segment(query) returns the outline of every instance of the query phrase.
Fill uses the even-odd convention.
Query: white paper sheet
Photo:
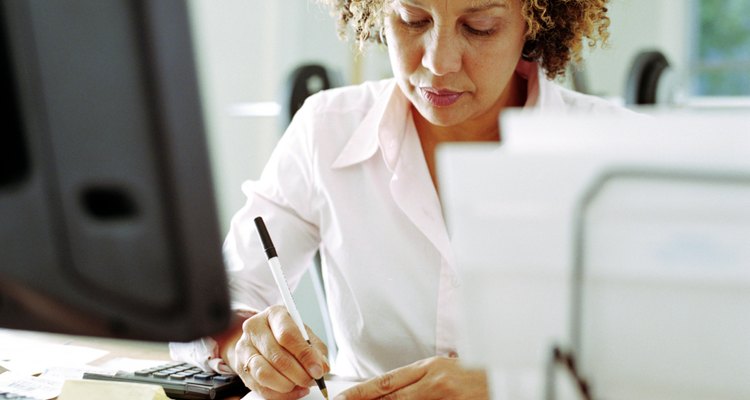
[[[59,395],[62,385],[61,381],[54,379],[49,379],[43,376],[40,377],[30,376],[10,371],[0,374],[0,392],[5,392],[14,394],[19,396],[23,396],[38,399],[53,399]]]
[[[360,382],[355,381],[338,379],[332,379],[330,380],[326,380],[326,386],[328,390],[329,399],[333,398],[338,394],[342,392],[350,387],[355,385]],[[310,388],[310,394],[302,398],[302,400],[323,400],[324,398],[317,386],[315,386]],[[254,392],[251,392],[241,399],[243,400],[259,400],[264,398]]]
[[[10,371],[27,375],[37,375],[52,367],[66,366],[67,367],[84,365],[109,353],[104,350],[72,345],[60,344],[51,344],[36,340],[19,337],[13,334],[13,331],[0,330],[0,366]]]

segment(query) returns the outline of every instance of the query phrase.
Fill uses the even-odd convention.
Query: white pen
[[[267,256],[269,266],[275,281],[282,296],[282,298],[288,312],[297,326],[306,342],[311,345],[311,342],[293,299],[281,267],[276,250],[264,223],[263,219],[259,216],[254,219],[264,250]],[[322,377],[315,380],[325,399],[328,399],[328,393],[324,379]]]

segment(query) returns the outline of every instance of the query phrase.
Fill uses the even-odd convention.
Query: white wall
[[[230,217],[244,202],[244,197],[240,191],[240,183],[247,179],[257,178],[285,125],[276,117],[252,117],[231,115],[231,106],[238,103],[276,101],[280,99],[287,75],[299,64],[307,62],[322,62],[338,72],[347,84],[355,74],[352,47],[337,37],[335,19],[321,5],[309,0],[190,0],[201,84],[209,133],[210,149],[213,161],[222,229],[226,231]],[[385,52],[371,51],[361,60],[364,67],[360,73],[366,79],[381,78],[389,73]]]
[[[597,49],[587,53],[584,71],[590,87],[590,92],[607,97],[623,96],[629,69],[638,52],[642,50],[657,49],[664,52],[671,65],[675,66],[679,74],[685,72],[689,61],[689,51],[691,36],[691,28],[688,23],[691,0],[611,0],[609,8],[611,21],[610,30],[611,34],[608,47],[604,49]]]

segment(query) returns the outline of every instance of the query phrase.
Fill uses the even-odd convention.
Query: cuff
[[[219,354],[219,347],[216,341],[208,336],[191,342],[173,342],[169,343],[170,356],[173,360],[190,363],[199,367],[208,372],[215,372],[221,374],[233,374],[234,372],[224,361]]]

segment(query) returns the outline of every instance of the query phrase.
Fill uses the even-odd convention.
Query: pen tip
[[[329,399],[327,388],[323,388],[325,389],[321,389],[321,391],[323,395],[323,397],[327,400]]]

